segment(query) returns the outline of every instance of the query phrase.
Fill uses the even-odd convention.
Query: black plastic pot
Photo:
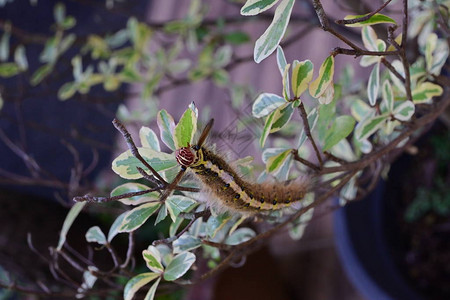
[[[395,235],[391,234],[392,230],[389,213],[388,204],[384,195],[385,183],[380,183],[376,189],[364,200],[353,202],[335,212],[334,217],[334,224],[335,242],[341,262],[348,276],[354,285],[367,299],[374,300],[394,299],[399,300],[419,300],[423,299],[407,282],[394,262],[394,257],[396,256],[395,241],[391,241]]]

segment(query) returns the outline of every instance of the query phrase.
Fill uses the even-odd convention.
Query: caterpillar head
[[[197,145],[191,146],[188,145],[188,147],[183,147],[179,149],[176,150],[175,154],[177,162],[183,167],[187,168],[197,163],[199,159],[199,157],[198,152],[199,148]]]

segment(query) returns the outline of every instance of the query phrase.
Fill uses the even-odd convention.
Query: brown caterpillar
[[[260,184],[250,183],[241,178],[233,168],[225,160],[202,145],[212,126],[214,120],[211,120],[204,129],[196,145],[189,145],[181,148],[176,151],[176,160],[181,166],[183,170],[190,168],[196,176],[213,195],[217,200],[218,203],[212,203],[212,205],[243,214],[252,214],[264,211],[268,211],[286,208],[303,199],[307,190],[307,182],[297,180],[284,183],[267,182]]]

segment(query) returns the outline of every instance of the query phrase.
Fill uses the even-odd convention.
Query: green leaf
[[[249,16],[256,15],[269,9],[276,4],[279,0],[247,0],[243,7],[241,9],[240,13],[245,16]]]
[[[142,287],[148,283],[159,277],[159,274],[158,274],[150,272],[146,273],[142,273],[130,279],[125,286],[124,291],[124,300],[132,300],[136,292]]]
[[[61,100],[66,100],[70,98],[76,93],[77,89],[77,84],[74,82],[68,82],[64,84],[63,84],[58,91],[58,98]]]
[[[160,207],[160,203],[156,202],[152,202],[150,203],[146,203],[131,210],[127,212],[120,227],[119,228],[119,232],[130,232],[135,230],[144,224],[147,219]]]
[[[411,118],[415,111],[415,104],[410,101],[405,101],[394,108],[393,114],[395,118],[401,121],[407,121]]]
[[[228,33],[223,36],[224,40],[229,44],[234,45],[240,45],[250,41],[250,36],[246,33],[242,31],[234,31],[229,33]]]
[[[182,212],[186,212],[193,208],[197,203],[196,201],[187,197],[179,195],[172,195],[170,196],[169,196],[165,203],[169,212],[170,215],[173,222],[175,222],[177,216]]]
[[[368,83],[368,97],[370,105],[373,106],[377,103],[376,102],[378,95],[380,76],[380,68],[379,63],[377,63],[371,72]]]
[[[231,60],[232,55],[233,51],[232,47],[229,45],[225,45],[217,49],[214,55],[213,66],[216,68],[221,68],[226,66]]]
[[[85,237],[88,243],[89,242],[95,242],[102,245],[106,244],[107,242],[106,238],[104,234],[101,229],[97,226],[93,226],[95,227],[91,227],[86,233]]]
[[[429,82],[424,82],[420,84],[412,91],[412,95],[414,103],[425,103],[431,101],[432,97],[442,95],[443,91],[442,87],[436,84]]]
[[[318,77],[312,82],[310,84],[309,89],[310,95],[316,98],[320,97],[325,91],[328,86],[332,84],[334,73],[334,57],[331,55],[325,59],[320,68]]]
[[[282,152],[277,155],[271,157],[267,159],[266,166],[266,172],[270,173],[278,169],[289,156],[292,152],[291,148]]]
[[[185,251],[189,251],[197,248],[201,246],[202,242],[200,238],[195,237],[187,233],[185,233],[173,242],[173,248],[174,253],[180,253]]]
[[[380,128],[382,127],[385,122],[389,117],[388,113],[383,115],[369,117],[358,124],[355,130],[356,139],[360,141],[366,139],[374,133]]]
[[[155,225],[162,221],[166,218],[168,213],[167,208],[167,207],[164,203],[159,210],[154,225]]]
[[[231,245],[237,245],[249,240],[254,237],[256,236],[256,234],[252,229],[248,228],[239,228],[230,235],[225,241],[226,244]]]
[[[144,191],[151,188],[147,186],[139,183],[129,182],[119,186],[112,190],[110,196],[113,197],[133,192],[137,192]],[[117,200],[126,205],[138,205],[146,202],[153,201],[157,200],[159,198],[159,194],[155,191],[156,192],[152,192],[137,196],[130,197]]]
[[[209,238],[214,238],[219,231],[227,224],[227,222],[231,220],[231,216],[227,213],[224,213],[217,216],[212,216],[208,219],[207,224],[206,230],[207,236],[211,237]]]
[[[156,290],[161,280],[161,278],[158,278],[155,282],[151,287],[145,297],[144,300],[153,300],[156,292]]]
[[[282,0],[275,11],[274,17],[272,22],[260,38],[256,41],[254,51],[254,59],[257,64],[267,57],[276,49],[284,34],[288,24],[293,6],[295,1],[293,0]]]
[[[352,24],[345,24],[345,26],[352,27],[358,27],[377,24],[386,23],[396,24],[395,20],[385,15],[378,13],[368,19],[364,21]],[[363,15],[348,15],[343,19],[346,20],[350,20],[364,17],[369,14],[365,14]]]
[[[270,132],[270,130],[274,121],[274,118],[276,111],[273,111],[267,118],[264,126],[263,131],[260,138],[260,146],[263,147],[268,136]]]
[[[158,112],[157,121],[158,126],[160,130],[160,135],[161,139],[164,143],[167,146],[172,150],[176,150],[174,141],[172,133],[174,132],[175,124],[173,117],[165,110],[164,109]]]
[[[83,208],[85,206],[86,202],[77,202],[77,203],[73,205],[66,217],[64,221],[63,226],[61,230],[60,236],[57,248],[58,251],[62,249],[62,247],[65,243],[67,234],[74,221],[79,214]]]
[[[150,172],[137,158],[132,155],[131,150],[127,150],[121,154],[113,161],[112,166],[112,170],[117,174],[123,178],[128,179],[138,179],[143,177],[138,171],[136,167],[141,167],[144,171]],[[161,152],[156,151],[149,148],[137,148],[140,154],[152,167],[157,172],[171,168],[177,165],[176,159],[173,155]]]
[[[0,77],[7,78],[15,76],[21,72],[21,70],[19,66],[15,63],[11,62],[6,62],[8,63],[1,63],[0,66]]]
[[[168,281],[173,281],[179,278],[185,274],[190,268],[194,262],[195,262],[196,258],[194,254],[189,252],[185,252],[179,254],[175,256],[167,266],[165,271],[164,274],[164,279]]]
[[[142,254],[148,268],[152,271],[159,274],[163,272],[164,268],[161,262],[161,257],[158,250],[153,246],[150,246],[148,250],[143,250]]]
[[[159,141],[157,137],[157,136],[153,130],[147,127],[143,126],[139,131],[139,135],[142,147],[145,147],[150,148],[156,151],[161,151]]]
[[[216,69],[218,70],[214,70],[212,74],[212,79],[215,84],[220,87],[226,86],[229,82],[230,81],[229,74],[225,69]]]
[[[309,82],[311,81],[313,74],[313,64],[310,60],[300,61],[295,60],[293,63],[292,78],[292,87],[294,96],[298,98],[308,87]]]
[[[40,67],[35,71],[31,77],[30,82],[32,86],[36,86],[37,85],[46,77],[53,71],[53,65],[51,64],[47,64]]]
[[[348,136],[352,132],[355,125],[355,121],[353,117],[346,115],[337,118],[328,131],[326,135],[324,144],[323,151],[327,151],[330,149],[340,141]]]
[[[184,113],[181,118],[179,122],[175,127],[174,132],[174,136],[175,148],[178,149],[184,147],[186,147],[193,142],[192,141],[197,129],[197,118],[194,111],[192,109],[188,108]]]
[[[260,118],[267,115],[284,104],[286,104],[286,100],[284,98],[274,94],[268,93],[263,93],[258,96],[254,103],[252,107],[252,113],[254,117],[259,118]]]
[[[123,220],[128,212],[125,212],[123,213],[117,217],[111,226],[109,231],[108,234],[108,242],[111,242],[114,237],[119,233],[119,228],[123,221]]]
[[[392,87],[389,80],[385,80],[383,84],[382,91],[383,102],[385,102],[385,105],[388,111],[391,112],[393,111],[394,105],[394,96],[393,92]]]
[[[365,116],[372,112],[373,110],[367,103],[359,99],[358,99],[354,101],[351,106],[351,113],[352,115],[358,122],[365,118]]]
[[[286,103],[285,105],[275,110],[275,114],[273,118],[273,122],[271,127],[270,129],[270,133],[276,132],[283,128],[289,121],[291,119],[294,109],[292,103]]]

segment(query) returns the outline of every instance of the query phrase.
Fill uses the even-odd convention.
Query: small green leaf
[[[425,103],[431,101],[432,97],[442,95],[443,91],[442,87],[436,84],[429,82],[424,82],[420,84],[412,91],[412,95],[414,103]]]
[[[181,118],[179,122],[175,127],[174,132],[174,136],[175,148],[177,149],[188,146],[188,144],[192,144],[192,141],[197,129],[197,119],[195,113],[192,109],[188,108],[184,113]]]
[[[293,0],[282,0],[275,11],[274,17],[272,22],[260,38],[256,41],[254,51],[254,59],[257,64],[267,57],[276,49],[284,34],[288,24],[293,6],[295,1]]]
[[[147,127],[143,126],[139,131],[139,135],[142,147],[145,147],[150,148],[156,151],[161,151],[159,141],[157,137],[157,136],[153,130]]]
[[[166,145],[172,150],[176,150],[175,145],[173,138],[173,134],[175,126],[175,123],[173,118],[166,110],[162,110],[158,112],[157,121],[158,126],[160,130],[160,135],[161,139],[164,143]]]
[[[314,81],[310,83],[309,89],[310,95],[316,98],[320,97],[325,91],[328,86],[332,84],[334,73],[334,58],[331,54],[331,56],[327,57],[320,67],[318,77]]]
[[[161,278],[158,278],[153,284],[146,295],[144,299],[145,300],[153,300],[156,292],[156,290],[161,280]]]
[[[119,186],[112,190],[110,196],[113,197],[129,193],[136,192],[145,191],[151,188],[147,186],[139,183],[129,182]],[[146,202],[158,200],[159,194],[156,192],[151,192],[142,195],[124,198],[117,200],[126,205],[138,205]]]
[[[313,74],[313,64],[310,60],[300,61],[295,60],[293,63],[292,78],[292,87],[294,96],[298,98],[308,87],[309,82],[311,81]]]
[[[353,117],[346,115],[337,118],[334,122],[331,127],[328,131],[326,135],[324,144],[323,151],[327,151],[337,144],[340,141],[345,138],[352,132],[355,125],[355,121]]]
[[[405,101],[394,108],[393,114],[395,118],[401,121],[407,121],[411,118],[415,111],[415,104],[410,101]]]
[[[130,211],[126,214],[120,227],[119,228],[119,232],[130,232],[135,230],[144,224],[147,219],[160,207],[160,203],[156,202],[152,202],[150,203],[146,203],[139,206]]]
[[[234,31],[229,33],[228,33],[223,36],[224,40],[229,44],[234,45],[240,45],[250,41],[250,36],[246,33],[242,31]]]
[[[252,107],[252,113],[254,117],[259,118],[260,118],[267,115],[284,104],[286,104],[286,100],[284,98],[274,94],[268,93],[263,93],[258,96],[254,103]]]
[[[375,116],[371,116],[364,120],[359,123],[355,129],[355,133],[356,137],[359,141],[367,139],[370,136],[374,133],[380,128],[382,127],[385,122],[389,117],[388,113],[383,115]]]
[[[65,243],[67,234],[74,221],[79,214],[83,208],[85,206],[86,202],[77,202],[77,203],[73,205],[66,217],[64,221],[63,226],[61,230],[60,236],[57,248],[58,251],[62,249],[62,247]]]
[[[193,208],[197,203],[196,201],[187,197],[179,195],[171,195],[173,196],[169,196],[165,203],[166,203],[167,208],[171,217],[172,221],[175,222],[177,216],[182,212],[186,212]]]
[[[97,226],[93,226],[95,227],[91,227],[86,233],[85,237],[88,243],[89,242],[95,242],[102,245],[106,244],[107,242],[106,238],[104,234],[101,229]]]
[[[137,158],[132,155],[131,150],[127,150],[121,154],[113,161],[112,166],[112,170],[117,174],[123,178],[128,179],[138,179],[143,177],[138,171],[136,167],[141,167],[144,171],[150,172]],[[169,169],[177,165],[176,159],[173,155],[161,152],[158,152],[149,148],[137,148],[140,154],[153,168],[156,172]]]
[[[345,24],[346,26],[351,27],[358,27],[377,24],[386,23],[396,24],[395,20],[385,15],[378,13],[368,19],[364,21],[352,24]],[[369,14],[365,14],[363,15],[348,15],[343,19],[346,20],[350,20],[364,17]]]
[[[194,262],[195,262],[196,258],[194,254],[189,252],[185,252],[179,254],[174,257],[172,261],[168,264],[164,273],[164,279],[168,281],[173,281],[179,278],[185,274],[190,268]]]
[[[119,228],[122,223],[125,216],[128,212],[125,212],[123,213],[117,217],[111,226],[109,231],[108,234],[108,242],[111,242],[114,237],[119,233]]]
[[[74,82],[68,82],[64,84],[63,84],[58,91],[58,98],[61,100],[66,100],[72,97],[77,91],[77,84]]]
[[[30,82],[32,86],[36,86],[37,85],[46,77],[53,71],[53,65],[51,64],[47,64],[40,67],[35,71],[31,77]]]
[[[263,131],[260,138],[260,146],[263,147],[268,136],[270,132],[270,130],[274,121],[274,117],[276,113],[276,111],[273,111],[267,118],[264,126]]]
[[[256,15],[269,9],[276,4],[279,0],[247,0],[243,7],[241,9],[240,13],[245,16],[249,16]]]
[[[368,83],[368,97],[370,105],[373,106],[377,103],[376,102],[378,95],[380,76],[380,68],[379,63],[377,63],[371,72]]]
[[[231,245],[237,245],[249,240],[254,237],[256,236],[256,234],[252,229],[248,228],[240,228],[234,231],[225,241],[226,244]]]
[[[292,152],[292,151],[293,150],[290,149],[286,150],[277,155],[271,157],[267,159],[266,166],[266,172],[269,173],[273,172],[278,169],[289,156]]]
[[[132,300],[136,292],[145,285],[150,282],[159,277],[160,275],[155,273],[149,272],[147,273],[142,273],[130,279],[125,286],[124,291],[124,300]]]
[[[156,273],[161,273],[164,271],[164,267],[161,263],[161,258],[159,252],[154,246],[152,246],[148,247],[153,249],[147,250],[143,250],[142,254],[148,268],[152,271]]]
[[[21,72],[21,70],[19,66],[15,63],[11,62],[6,62],[8,63],[1,63],[0,66],[0,77],[7,78],[15,76]]]

